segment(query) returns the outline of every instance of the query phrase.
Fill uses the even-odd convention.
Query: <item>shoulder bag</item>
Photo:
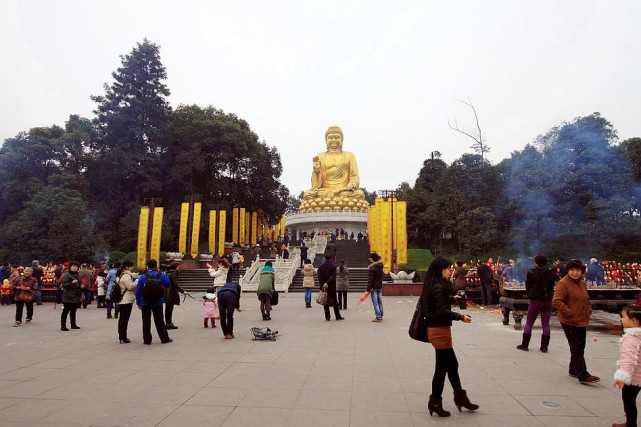
[[[410,337],[415,340],[422,342],[429,343],[429,339],[427,333],[427,323],[422,312],[422,300],[420,297],[415,309],[415,310],[408,332]]]

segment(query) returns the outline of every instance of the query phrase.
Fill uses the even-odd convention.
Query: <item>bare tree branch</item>
[[[476,109],[468,98],[467,102],[463,100],[457,100],[471,108],[475,118],[476,128],[476,135],[473,134],[472,131],[465,130],[458,126],[456,119],[453,126],[448,119],[448,126],[455,131],[467,136],[472,139],[474,143],[471,147],[473,150],[480,154],[482,159],[484,159],[484,154],[490,151],[490,149],[484,141],[481,127]]]

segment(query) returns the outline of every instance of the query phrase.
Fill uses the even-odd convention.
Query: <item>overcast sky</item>
[[[71,113],[93,118],[94,105],[88,96],[103,94],[102,84],[112,82],[111,74],[120,64],[119,55],[127,53],[145,37],[161,46],[161,58],[167,70],[172,108],[182,104],[212,105],[247,120],[261,139],[279,149],[284,169],[282,181],[295,194],[309,187],[313,155],[325,150],[324,133],[329,125],[340,125],[345,135],[344,149],[356,153],[362,185],[369,190],[392,189],[405,180],[413,184],[425,158],[437,149],[449,163],[468,150],[471,141],[449,129],[448,120],[470,127],[474,123],[471,111],[457,100],[469,98],[476,108],[491,151],[489,157],[495,164],[556,124],[598,111],[617,128],[621,140],[641,135],[641,24],[641,1],[540,1],[273,1],[105,1],[0,0],[0,141],[36,126],[63,125]]]

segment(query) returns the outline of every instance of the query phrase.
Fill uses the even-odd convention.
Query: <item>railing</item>
[[[295,275],[297,267],[300,265],[300,255],[296,253],[288,259],[283,259],[278,256],[274,259],[261,259],[257,256],[257,259],[240,279],[240,284],[243,291],[257,291],[260,279],[260,273],[267,260],[271,260],[275,275],[275,289],[280,292],[285,292],[287,293]]]

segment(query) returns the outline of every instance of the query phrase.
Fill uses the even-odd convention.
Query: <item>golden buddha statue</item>
[[[299,208],[301,212],[330,211],[338,210],[343,211],[362,211],[368,207],[363,191],[359,189],[359,174],[354,154],[342,150],[343,140],[342,130],[337,126],[330,126],[325,134],[327,151],[319,154],[313,158],[313,169],[311,182],[312,188],[304,193],[304,199]]]

